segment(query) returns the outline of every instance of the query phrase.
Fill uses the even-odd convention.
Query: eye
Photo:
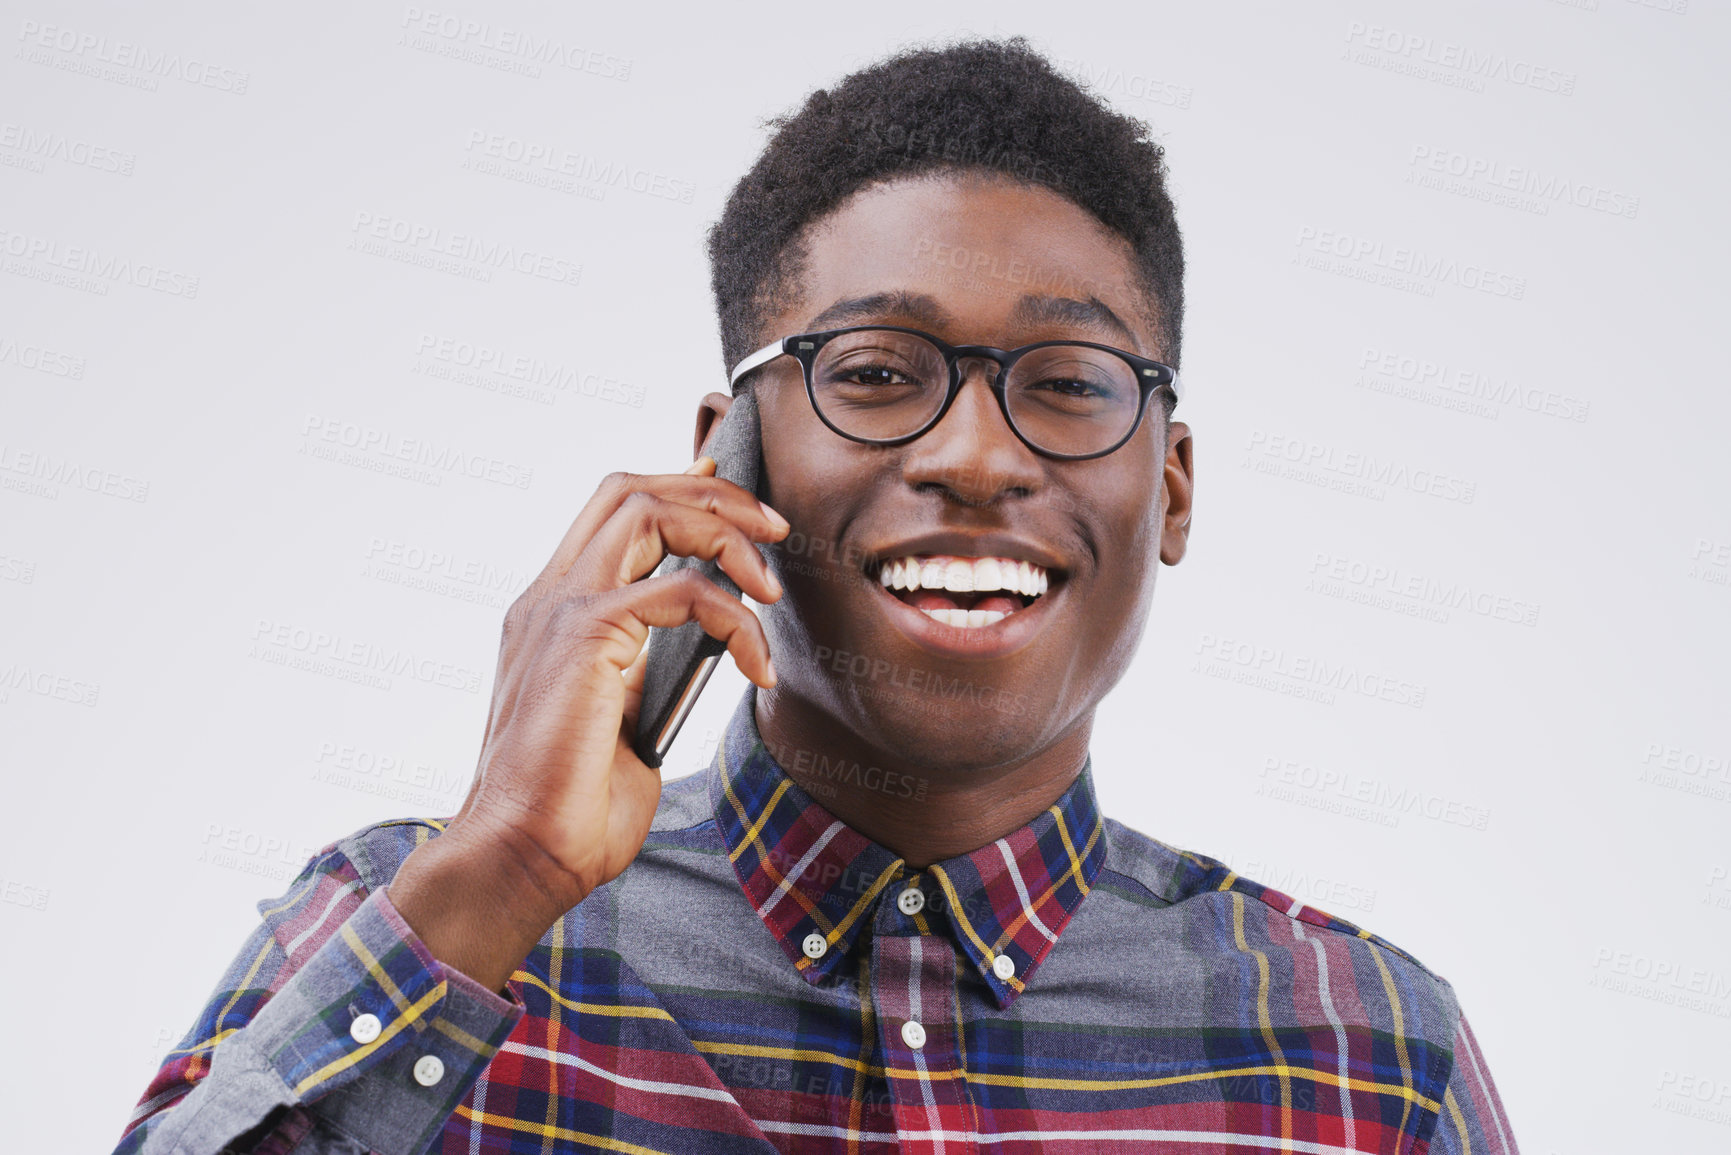
[[[866,386],[883,386],[909,384],[913,382],[902,371],[886,365],[856,365],[847,367],[838,373],[839,377],[853,383]]]
[[[1028,388],[1047,391],[1065,396],[1080,397],[1101,396],[1107,394],[1106,390],[1091,382],[1073,378],[1048,378],[1032,383]]]
[[[1076,411],[1081,407],[1116,406],[1135,391],[1136,386],[1129,366],[1109,352],[1091,347],[1076,345],[1053,345],[1033,348],[1028,355],[1014,363],[1008,384],[1012,393],[1050,407]]]

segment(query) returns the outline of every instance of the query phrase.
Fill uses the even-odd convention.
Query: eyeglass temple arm
[[[734,368],[729,378],[730,390],[734,389],[741,378],[750,372],[779,356],[784,352],[784,341],[777,340],[748,355]]]

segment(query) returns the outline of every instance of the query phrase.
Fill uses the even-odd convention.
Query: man
[[[578,516],[545,570],[509,611],[478,776],[457,818],[381,823],[328,847],[275,903],[139,1106],[119,1151],[1088,1151],[1515,1152],[1484,1058],[1447,982],[1378,937],[1100,816],[1087,757],[1093,712],[1134,656],[1160,565],[1182,560],[1192,508],[1192,436],[1175,420],[1183,263],[1161,156],[1137,122],[1110,113],[1017,40],[907,53],[851,76],[786,119],[710,235],[714,282],[730,378],[761,410],[766,502],[716,477],[706,457],[681,476],[610,476]],[[754,687],[739,705],[709,772],[666,785],[631,752],[648,629],[693,621],[724,642]],[[693,575],[649,577],[666,553],[717,559],[762,616]],[[698,450],[734,398],[711,393],[697,415]]]

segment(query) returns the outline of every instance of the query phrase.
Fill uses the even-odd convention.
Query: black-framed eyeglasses
[[[745,357],[729,375],[734,388],[745,375],[784,354],[795,357],[802,365],[808,398],[821,421],[840,436],[857,442],[887,446],[908,443],[933,428],[949,410],[965,381],[961,361],[980,358],[997,366],[987,380],[1013,433],[1029,448],[1045,456],[1074,461],[1105,456],[1127,443],[1140,425],[1150,397],[1158,390],[1168,389],[1175,403],[1183,396],[1177,371],[1168,365],[1111,346],[1082,341],[1044,341],[1009,350],[977,345],[953,346],[926,332],[897,326],[858,326],[787,336]]]

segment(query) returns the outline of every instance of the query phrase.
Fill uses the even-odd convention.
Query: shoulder
[[[1207,855],[1174,847],[1112,820],[1107,820],[1108,854],[1102,876],[1115,870],[1133,884],[1129,892],[1144,895],[1159,907],[1236,893],[1280,916],[1332,936],[1340,936],[1371,944],[1433,978],[1440,978],[1412,954],[1379,935],[1258,880],[1242,875],[1226,864]]]
[[[1412,1025],[1417,1021],[1446,1046],[1460,1009],[1452,985],[1408,950],[1371,931],[1265,883],[1243,875],[1217,859],[1170,845],[1107,819],[1108,852],[1094,890],[1110,895],[1109,905],[1119,908],[1116,917],[1143,915],[1162,924],[1160,934],[1182,933],[1195,948],[1230,958],[1262,954],[1293,982],[1336,983],[1350,977],[1363,999],[1384,1005]],[[1350,973],[1329,976],[1330,965]]]
[[[674,844],[696,834],[714,832],[714,808],[710,787],[711,772],[701,771],[683,777],[666,781],[663,785],[655,816],[652,821],[648,844],[652,846]]]

